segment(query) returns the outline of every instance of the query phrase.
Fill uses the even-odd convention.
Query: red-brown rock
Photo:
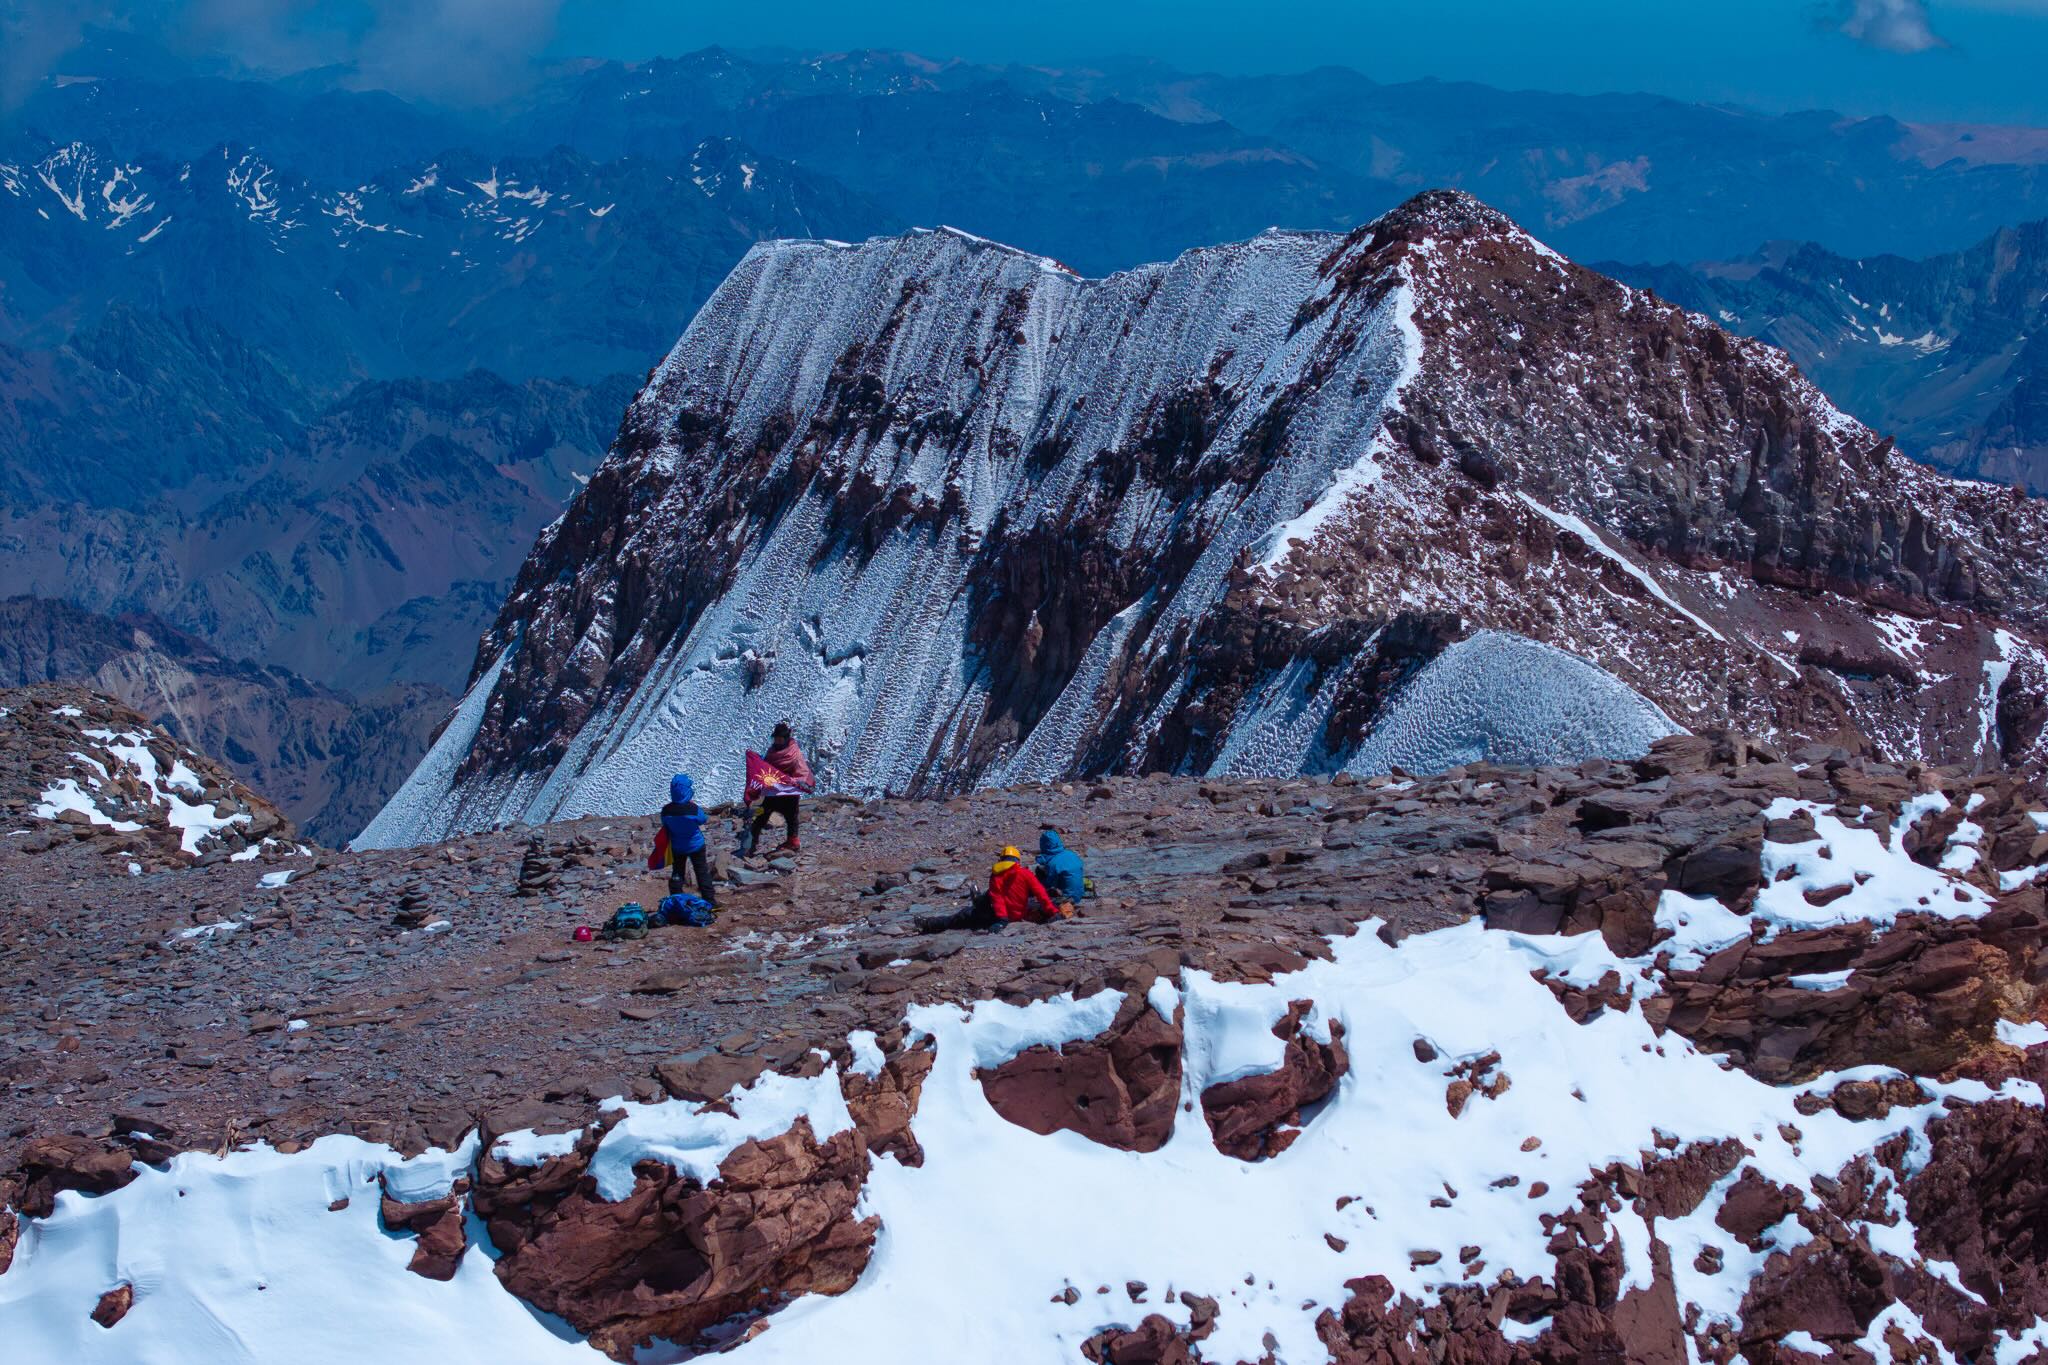
[[[1999,1019],[2015,1006],[2030,1012],[2042,983],[2041,951],[2048,927],[2038,899],[2015,896],[1983,919],[1937,920],[1913,914],[1879,936],[1860,925],[1787,933],[1765,945],[1744,941],[1712,956],[1696,971],[1671,973],[1664,1001],[1653,1001],[1652,1018],[1708,1051],[1730,1054],[1747,1072],[1775,1084],[1798,1083],[1828,1070],[1883,1064],[1918,1074],[1943,1074],[1999,1049],[1994,1032]],[[1798,990],[1780,984],[1786,974],[1852,968],[1848,982],[1833,991]],[[1869,1112],[1875,1115],[1897,1100],[1877,1096]],[[1872,1098],[1853,1091],[1846,1099],[1853,1108]]]
[[[1657,1218],[1682,1218],[1694,1212],[1714,1184],[1732,1171],[1750,1151],[1738,1139],[1728,1138],[1710,1143],[1694,1143],[1668,1155],[1646,1160],[1636,1187],[1648,1215]]]
[[[1065,1129],[1119,1149],[1149,1153],[1164,1145],[1173,1128],[1182,1075],[1182,1036],[1178,1026],[1162,1020],[1143,995],[1128,994],[1110,1028],[1096,1038],[1069,1043],[1058,1049],[1042,1046],[1031,1048],[979,1077],[991,1106],[1007,1120],[1041,1135]]]
[[[537,1308],[562,1316],[601,1349],[622,1360],[654,1336],[687,1343],[718,1323],[768,1312],[799,1293],[841,1294],[855,1283],[871,1251],[879,1220],[853,1215],[869,1164],[866,1144],[857,1128],[818,1143],[806,1119],[776,1138],[747,1142],[726,1157],[717,1180],[707,1187],[659,1162],[643,1162],[632,1194],[615,1203],[601,1197],[586,1169],[603,1132],[593,1128],[570,1154],[551,1158],[538,1168],[512,1167],[487,1154],[480,1162],[474,1203],[502,1254],[495,1271],[509,1290]]]
[[[22,1178],[19,1211],[31,1217],[44,1218],[54,1211],[56,1194],[67,1189],[89,1194],[103,1194],[121,1188],[134,1179],[133,1159],[128,1149],[78,1136],[58,1136],[34,1140],[23,1148],[20,1159]]]
[[[1803,1203],[1797,1190],[1770,1182],[1753,1167],[1745,1168],[1715,1216],[1716,1224],[1753,1250],[1760,1250],[1762,1233],[1780,1222]]]
[[[891,1154],[907,1166],[922,1166],[924,1152],[911,1129],[923,1085],[935,1055],[928,1047],[899,1051],[887,1060],[878,1076],[870,1078],[851,1072],[844,1075],[843,1087],[849,1111],[864,1137],[870,1154]]]
[[[1926,1131],[1933,1151],[1925,1166],[1905,1184],[1907,1210],[1917,1229],[1919,1246],[1926,1255],[1954,1261],[1964,1284],[1996,1308],[1999,1326],[2016,1331],[2048,1311],[2048,1117],[2039,1108],[2010,1101],[1965,1106],[1932,1121]]]
[[[130,1310],[134,1301],[134,1290],[132,1284],[124,1282],[103,1293],[90,1315],[93,1321],[103,1328],[111,1328],[123,1319]]]
[[[1194,1344],[1209,1336],[1214,1316],[1214,1302],[1209,1300],[1209,1311],[1206,1317],[1198,1310],[1189,1328],[1180,1328],[1164,1315],[1150,1313],[1133,1329],[1107,1327],[1082,1343],[1080,1350],[1085,1359],[1098,1365],[1192,1365],[1200,1359],[1193,1351]]]
[[[414,1232],[418,1240],[407,1269],[428,1279],[443,1281],[451,1280],[467,1249],[464,1208],[467,1182],[459,1179],[450,1195],[436,1199],[410,1203],[394,1200],[386,1191],[380,1201],[380,1215],[386,1230]]]
[[[1200,1099],[1218,1149],[1241,1160],[1252,1161],[1274,1156],[1288,1147],[1298,1135],[1302,1109],[1327,1099],[1334,1092],[1348,1065],[1340,1023],[1331,1022],[1329,1043],[1318,1042],[1301,1024],[1312,1002],[1294,1001],[1272,1031],[1287,1043],[1279,1069],[1209,1087]]]

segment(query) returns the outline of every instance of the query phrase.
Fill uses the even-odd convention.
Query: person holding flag
[[[781,815],[787,833],[780,851],[800,852],[799,824],[800,798],[815,791],[814,777],[787,723],[778,723],[772,732],[771,743],[765,754],[746,752],[744,800],[750,809],[760,803],[745,837],[743,854],[755,852],[772,816]]]

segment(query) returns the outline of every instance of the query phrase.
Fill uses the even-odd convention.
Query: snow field
[[[1384,774],[1395,766],[1414,772],[1435,772],[1481,760],[1506,765],[1570,764],[1595,756],[1623,759],[1640,757],[1654,740],[1681,731],[1662,711],[1611,674],[1565,651],[1508,632],[1480,631],[1444,650],[1405,686],[1343,768],[1362,775]]]
[[[138,831],[143,827],[139,822],[116,820],[102,812],[92,798],[75,779],[65,778],[57,780],[42,793],[38,804],[31,808],[31,813],[39,818],[54,819],[66,811],[76,811],[86,815],[90,823],[106,826],[122,832]]]
[[[1786,931],[1866,921],[1881,928],[1895,923],[1900,914],[1916,911],[1942,918],[1977,918],[1991,910],[1992,898],[1976,887],[1914,862],[1904,851],[1904,835],[1923,814],[1948,808],[1949,802],[1940,793],[1927,793],[1908,803],[1883,841],[1876,830],[1848,825],[1818,804],[1780,798],[1764,811],[1765,819],[1785,819],[1801,809],[1809,813],[1821,839],[1801,844],[1764,843],[1762,862],[1765,884],[1758,894],[1752,915],[1767,924],[1766,939]],[[1942,863],[1960,862],[1966,871],[1969,863],[1953,856],[1981,838],[1981,828],[1967,822],[1952,835]],[[1806,894],[1846,888],[1846,893],[1822,906],[1813,905]]]

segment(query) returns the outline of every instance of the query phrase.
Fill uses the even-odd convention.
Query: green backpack
[[[649,918],[644,908],[638,902],[628,902],[617,908],[602,927],[602,936],[609,940],[637,940],[645,937],[649,928]]]

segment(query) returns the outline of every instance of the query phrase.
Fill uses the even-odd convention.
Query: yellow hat
[[[1006,859],[1015,860],[1021,860],[1021,855],[1018,849],[1014,846],[1005,846],[1002,851],[1002,857]]]

